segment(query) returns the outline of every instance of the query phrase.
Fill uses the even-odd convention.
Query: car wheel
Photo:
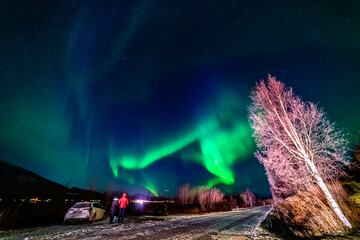
[[[96,214],[93,214],[93,215],[90,221],[92,223],[94,223],[96,218]]]
[[[103,213],[103,218],[101,219],[105,220],[106,218],[106,212]]]

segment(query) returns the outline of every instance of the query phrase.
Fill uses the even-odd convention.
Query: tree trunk
[[[321,177],[314,164],[309,160],[308,159],[307,163],[313,173],[315,178],[318,185],[324,193],[326,197],[331,205],[334,211],[339,218],[347,227],[352,228],[352,226],[351,224],[343,213],[339,206],[329,191],[325,183]]]

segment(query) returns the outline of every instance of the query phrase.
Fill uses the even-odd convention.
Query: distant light
[[[137,199],[136,198],[135,203],[140,204],[142,205],[144,202],[144,200]]]
[[[33,198],[29,200],[30,203],[34,203],[43,202],[43,200],[41,200],[36,197],[37,198]]]

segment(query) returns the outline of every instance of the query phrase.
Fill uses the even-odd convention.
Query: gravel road
[[[199,239],[203,240],[208,239],[267,239],[271,238],[257,229],[261,222],[267,215],[270,210],[270,206],[263,206],[250,209],[243,211],[237,211],[207,214],[203,215],[171,215],[167,217],[162,217],[144,216],[137,218],[125,218],[124,223],[120,225],[116,224],[108,224],[108,219],[92,224],[79,224],[67,226],[61,225],[31,228],[22,230],[0,232],[0,239],[98,239],[180,239]]]

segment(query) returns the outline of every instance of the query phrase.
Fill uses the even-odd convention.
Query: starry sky
[[[360,5],[358,1],[149,1],[144,0],[100,1],[65,1],[2,1],[0,7],[0,159],[25,168],[51,180],[70,186],[85,187],[90,179],[97,178],[98,189],[125,190],[131,193],[150,193],[160,196],[171,196],[181,184],[189,183],[193,186],[216,187],[227,193],[240,192],[248,188],[255,193],[269,193],[269,185],[263,168],[252,155],[256,150],[247,116],[247,107],[250,103],[250,92],[257,82],[271,74],[284,82],[305,100],[318,103],[338,125],[348,131],[350,140],[360,126],[360,67]]]

